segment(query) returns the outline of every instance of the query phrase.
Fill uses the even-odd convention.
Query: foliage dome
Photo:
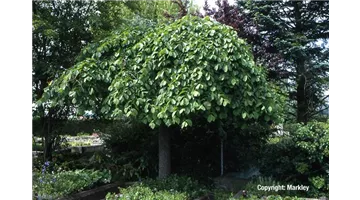
[[[142,36],[136,37],[136,42],[127,42],[132,35],[115,36],[119,41],[113,44],[107,53],[108,57],[103,60],[100,47],[105,48],[106,42],[93,52],[93,56],[82,61],[76,66],[63,74],[48,90],[53,92],[53,97],[62,99],[61,95],[55,95],[64,86],[63,95],[73,98],[72,102],[80,106],[89,105],[100,108],[102,113],[115,118],[123,116],[134,117],[154,128],[162,124],[169,126],[177,124],[183,127],[192,125],[192,116],[203,116],[210,122],[221,120],[231,117],[247,120],[256,120],[267,121],[277,119],[277,97],[266,81],[266,74],[262,67],[256,65],[249,48],[244,40],[240,39],[232,28],[212,21],[208,18],[203,19],[196,17],[187,16],[169,25],[163,25],[153,29],[147,29]],[[97,80],[97,83],[91,83],[87,77]],[[80,91],[84,91],[81,95],[76,96]],[[85,70],[93,65],[92,70]]]

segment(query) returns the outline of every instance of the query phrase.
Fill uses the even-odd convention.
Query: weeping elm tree
[[[99,44],[84,50],[82,60],[72,68],[66,71],[48,87],[42,101],[51,101],[53,105],[71,101],[79,110],[90,109],[112,119],[126,116],[139,120],[153,128],[159,128],[159,178],[163,178],[170,174],[171,169],[170,158],[170,126],[188,127],[193,125],[192,116],[203,116],[209,123],[222,121],[231,118],[244,122],[248,120],[266,122],[276,119],[279,108],[274,90],[267,85],[265,71],[254,63],[253,58],[248,47],[232,28],[212,21],[208,18],[201,19],[197,17],[186,16],[168,25],[162,25],[156,28],[144,28],[124,31],[104,40]]]

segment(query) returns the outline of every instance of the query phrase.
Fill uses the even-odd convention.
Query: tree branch
[[[328,106],[324,108],[314,112],[314,113],[309,114],[309,118],[310,118],[320,113],[321,112],[326,110],[329,109],[329,106]]]

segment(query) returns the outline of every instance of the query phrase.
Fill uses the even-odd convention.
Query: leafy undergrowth
[[[43,151],[43,147],[41,143],[33,143],[32,146],[32,150],[35,151]]]
[[[262,195],[250,194],[245,197],[241,195],[235,199],[233,193],[225,190],[219,189],[212,189],[204,186],[200,184],[195,180],[189,177],[183,176],[172,175],[166,179],[158,180],[149,179],[126,188],[121,188],[119,194],[111,193],[106,194],[106,200],[154,200],[152,199],[161,200],[193,200],[198,198],[201,199],[228,200],[259,200],[257,199],[266,200],[302,200],[303,198],[285,196],[275,195],[270,195],[264,196]]]
[[[135,200],[148,200],[152,199],[163,200],[181,200],[194,199],[198,197],[206,195],[210,191],[206,187],[200,184],[195,180],[189,177],[183,176],[172,175],[167,178],[160,180],[148,179],[127,188],[120,188],[120,194],[109,193],[106,197],[107,200],[116,200],[120,199]]]
[[[42,199],[55,199],[69,195],[83,190],[90,189],[103,184],[109,183],[111,179],[111,175],[109,171],[88,170],[82,169],[83,170],[63,171],[51,171],[51,172],[47,169],[49,166],[49,162],[46,162],[41,172],[33,172],[33,191],[34,197],[42,197]]]
[[[241,200],[305,200],[304,198],[292,197],[288,197],[290,196],[283,197],[279,195],[269,195],[271,196],[263,197],[256,197],[258,196],[243,198],[245,197],[238,198]],[[235,198],[231,198],[228,200],[235,200]]]
[[[234,198],[235,194],[234,194],[231,192],[221,189],[215,189],[214,191],[213,189],[214,200],[302,200],[305,198],[292,197],[288,196],[272,195],[263,195],[265,196],[260,195],[248,194],[245,198],[245,196],[240,195],[240,197]]]
[[[153,199],[160,200],[185,200],[189,199],[189,196],[184,192],[180,192],[173,190],[168,191],[164,190],[158,191],[149,187],[148,187],[141,184],[139,185],[131,186],[127,188],[124,188],[120,189],[120,194],[118,194],[108,193],[106,196],[106,200],[118,200],[122,199],[131,200],[155,200]]]

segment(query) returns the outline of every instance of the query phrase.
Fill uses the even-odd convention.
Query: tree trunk
[[[306,86],[306,72],[305,63],[306,55],[302,54],[302,52],[299,52],[296,56],[295,62],[296,68],[296,74],[297,89],[296,93],[297,107],[297,122],[302,122],[306,124],[308,121],[309,109],[307,97],[308,97],[308,92]],[[303,25],[301,17],[302,2],[292,2],[294,3],[295,25],[295,31],[300,35],[304,34],[303,33]]]
[[[52,145],[51,136],[50,132],[51,132],[50,116],[48,116],[47,128],[48,129],[44,131],[44,140],[45,138],[44,145],[44,161],[51,161],[52,159]]]
[[[223,165],[224,167],[223,160],[223,140],[221,137],[221,176],[223,176],[223,172],[224,174],[223,170],[224,171]]]
[[[52,111],[53,113],[52,109],[49,109],[47,118],[47,122],[45,122],[46,118],[44,118],[44,128],[46,124],[47,126],[47,130],[43,129],[44,139],[44,161],[51,161],[52,159],[52,154],[53,148],[52,150],[53,141],[51,133],[52,131],[51,123]]]
[[[170,175],[171,171],[171,159],[170,140],[170,128],[166,127],[166,125],[161,125],[159,129],[159,173],[159,177],[160,179],[165,178]]]
[[[297,122],[302,122],[306,124],[308,121],[308,111],[309,109],[306,94],[307,93],[306,88],[306,80],[304,75],[300,75],[298,78],[297,85]]]

